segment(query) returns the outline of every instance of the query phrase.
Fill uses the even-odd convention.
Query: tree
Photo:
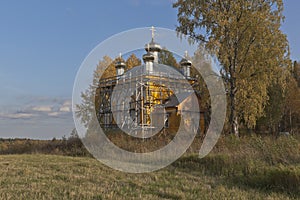
[[[76,105],[76,114],[78,118],[80,118],[82,123],[90,130],[95,130],[96,124],[98,123],[97,119],[94,119],[95,116],[92,115],[93,112],[94,114],[96,109],[96,114],[99,114],[100,104],[100,99],[99,93],[100,95],[99,81],[102,80],[111,78],[117,75],[116,74],[115,63],[121,60],[126,63],[127,70],[132,68],[141,64],[141,61],[137,58],[135,54],[131,54],[125,62],[122,58],[118,57],[113,60],[108,56],[104,56],[99,62],[94,73],[93,77],[93,81],[85,91],[81,93],[82,104]]]
[[[164,48],[159,52],[158,57],[158,62],[165,65],[172,66],[178,69],[180,69],[180,67],[175,58],[172,52],[169,51],[165,48]]]
[[[108,56],[104,56],[102,60],[100,61],[99,62],[95,71],[94,78],[95,83],[92,84],[97,85],[100,78],[101,78],[102,79],[108,78],[116,76],[115,62],[116,62],[118,58],[117,58],[114,60],[112,59]],[[100,75],[102,72],[102,76],[100,77]]]
[[[265,112],[264,116],[259,119],[257,124],[259,129],[263,126],[269,128],[269,131],[275,133],[279,131],[287,131],[292,132],[298,128],[298,124],[296,124],[300,122],[300,89],[297,85],[297,78],[295,75],[295,68],[289,72],[286,76],[285,88],[275,83],[271,85],[268,89],[269,99],[267,106],[265,108]]]
[[[93,81],[85,91],[81,93],[82,104],[76,105],[76,116],[81,119],[81,122],[87,127],[89,126],[89,122],[90,122],[95,119],[92,119],[92,114],[95,110],[99,109],[99,91],[98,93],[99,87],[98,89],[99,80],[114,76],[116,74],[113,60],[108,56],[104,56],[102,60],[100,61],[99,62],[94,73],[93,77]]]
[[[127,70],[128,70],[136,66],[142,65],[141,64],[141,60],[137,58],[135,54],[131,54],[126,61],[126,66]]]
[[[73,128],[70,134],[69,139],[72,138],[79,138],[78,132],[77,132],[76,128]]]
[[[264,112],[264,116],[261,117],[257,122],[257,129],[261,129],[262,125],[263,127],[267,127],[269,132],[271,133],[275,133],[282,130],[278,130],[281,121],[284,114],[285,98],[285,92],[283,87],[277,84],[273,84],[268,88],[268,92],[269,98],[267,105],[265,107]]]
[[[283,4],[282,0],[256,0],[252,1],[244,0],[179,0],[172,6],[178,9],[178,19],[179,25],[176,31],[190,36],[196,42],[203,43],[208,51],[218,59],[222,68],[220,72],[226,86],[228,92],[229,112],[229,120],[231,133],[238,135],[238,130],[240,123],[250,128],[254,127],[257,119],[264,114],[264,108],[269,100],[268,91],[269,86],[277,79],[282,68],[288,68],[290,65],[288,42],[286,36],[281,32],[280,27],[284,18],[283,13]],[[285,79],[283,76],[281,80]]]
[[[193,64],[192,68],[191,69],[191,76],[196,78],[197,80],[197,84],[193,87],[195,91],[198,91],[201,98],[201,102],[200,103],[201,107],[200,109],[205,111],[210,112],[210,107],[211,101],[209,92],[205,81],[204,80],[205,77],[201,77],[204,76],[208,77],[206,76],[216,75],[212,68],[211,64],[205,61],[204,55],[206,53],[203,47],[199,47],[194,53],[194,54],[191,59],[191,60]],[[201,67],[201,74],[195,69],[194,65],[200,65]]]
[[[293,74],[294,77],[298,84],[298,87],[300,87],[300,64],[296,61],[294,61],[292,74]]]
[[[283,123],[283,127],[285,131],[289,131],[293,132],[294,127],[295,129],[300,128],[299,125],[297,127],[297,122],[300,123],[300,89],[298,86],[296,79],[294,79],[291,74],[288,80],[285,98],[284,116]]]

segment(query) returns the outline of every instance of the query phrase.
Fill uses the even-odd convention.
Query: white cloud
[[[26,105],[10,107],[10,109],[6,109],[2,108],[1,107],[0,118],[5,119],[22,119],[39,118],[45,120],[52,118],[60,118],[60,117],[64,118],[68,117],[72,110],[72,101],[68,99],[58,98],[34,98],[36,99],[31,99],[29,103]]]
[[[51,112],[47,114],[49,115],[47,116],[56,117],[58,116],[62,113],[58,112]]]
[[[72,105],[72,101],[71,100],[68,100],[64,101],[63,105],[66,106],[71,106]]]
[[[68,106],[64,106],[60,107],[59,111],[62,112],[70,112],[71,110],[72,109]]]
[[[52,111],[52,107],[50,106],[34,106],[36,107],[32,107],[33,112],[34,111],[45,112],[51,112]]]
[[[60,112],[71,112],[71,106],[72,102],[69,100],[65,101],[64,102],[60,108],[59,109]]]
[[[2,118],[17,119],[26,119],[31,118],[37,116],[36,114],[30,113],[0,113],[0,117]]]

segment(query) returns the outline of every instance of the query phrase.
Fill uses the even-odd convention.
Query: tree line
[[[0,139],[0,154],[49,154],[69,156],[87,156],[91,157],[90,153],[86,149],[79,138],[75,129],[73,129],[72,133],[68,138],[64,136],[60,139],[54,138],[51,140],[46,140],[24,139],[20,138],[10,139]]]

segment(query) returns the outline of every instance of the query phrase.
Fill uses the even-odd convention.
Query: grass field
[[[203,159],[199,159],[196,154],[188,153],[170,166],[156,172],[141,174],[130,174],[116,171],[105,166],[93,158],[87,157],[73,157],[57,155],[32,154],[0,155],[0,199],[271,199],[300,199],[300,144],[299,140],[293,138],[265,139],[255,137],[244,139],[225,138],[221,140],[211,154]]]

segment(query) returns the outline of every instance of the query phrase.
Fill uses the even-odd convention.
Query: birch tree
[[[179,0],[172,5],[178,9],[178,22],[177,31],[189,36],[196,42],[203,43],[208,51],[218,59],[221,66],[220,73],[225,83],[228,92],[230,132],[238,136],[239,125],[242,124],[250,128],[254,127],[257,119],[264,115],[264,108],[267,104],[269,98],[267,92],[269,87],[278,77],[282,71],[280,68],[286,68],[290,65],[288,41],[286,37],[280,29],[282,23],[284,19],[283,12],[283,4],[282,0],[255,0],[251,1],[245,0]]]

